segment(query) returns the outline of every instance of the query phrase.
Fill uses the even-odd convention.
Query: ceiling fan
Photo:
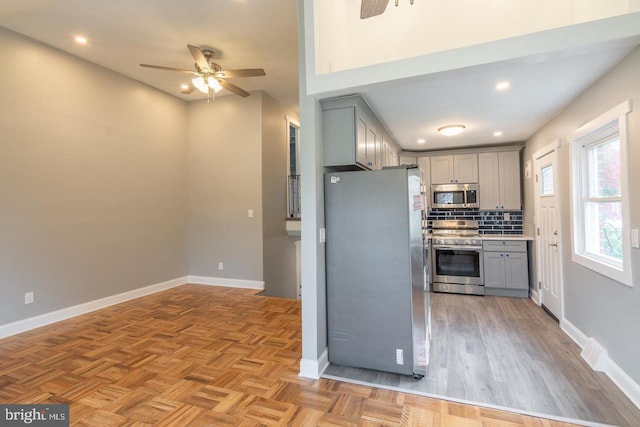
[[[361,7],[360,18],[365,19],[376,16],[382,14],[385,10],[388,4],[389,0],[362,0]],[[400,0],[395,0],[395,6],[398,6]],[[414,0],[410,0],[410,4],[413,6]]]
[[[146,64],[140,64],[140,66],[149,68],[186,73],[194,75],[193,82],[180,92],[184,94],[189,94],[197,89],[202,92],[207,94],[212,98],[223,88],[243,97],[251,95],[241,88],[226,80],[229,78],[263,76],[267,75],[263,69],[254,69],[222,70],[221,66],[213,61],[214,51],[207,49],[201,49],[195,46],[187,45],[188,48],[195,61],[195,71],[163,66]]]

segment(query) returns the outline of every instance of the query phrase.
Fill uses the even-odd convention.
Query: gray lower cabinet
[[[529,279],[527,245],[526,241],[499,240],[485,241],[483,243],[483,267],[484,273],[485,295],[493,295],[517,297],[528,297],[529,291]]]

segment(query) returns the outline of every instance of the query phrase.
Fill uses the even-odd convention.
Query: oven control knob
[[[464,243],[466,245],[470,245],[472,244],[471,240],[465,240]]]

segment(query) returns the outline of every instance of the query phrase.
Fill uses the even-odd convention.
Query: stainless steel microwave
[[[457,208],[479,208],[478,189],[478,184],[443,184],[439,185],[431,185],[431,208],[448,208],[452,209]]]

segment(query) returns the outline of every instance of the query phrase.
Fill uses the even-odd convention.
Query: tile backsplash
[[[462,209],[458,210],[448,209],[433,209],[428,212],[427,223],[427,228],[431,231],[433,220],[459,219],[474,220],[478,221],[480,234],[523,234],[523,214],[522,210],[495,211],[483,211],[476,209]],[[508,214],[510,220],[505,220],[505,214]]]

